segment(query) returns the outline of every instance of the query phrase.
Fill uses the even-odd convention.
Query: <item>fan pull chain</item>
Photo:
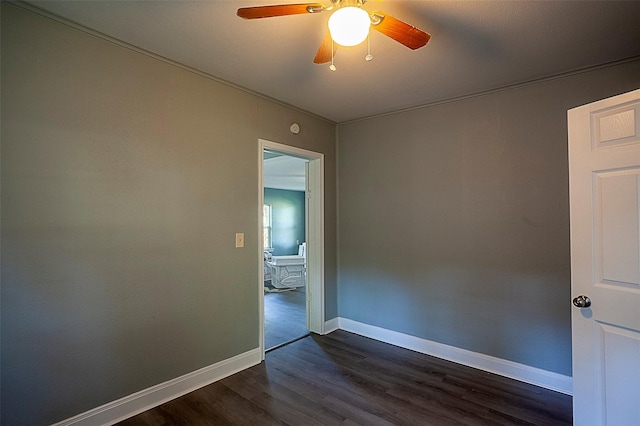
[[[373,56],[371,54],[370,36],[370,32],[367,37],[368,48],[368,52],[365,58],[366,61],[370,61],[373,60]]]
[[[331,71],[335,71],[336,69],[335,65],[334,64],[334,42],[332,38],[331,43],[331,50],[332,48],[331,57],[331,64],[329,67],[329,68]]]

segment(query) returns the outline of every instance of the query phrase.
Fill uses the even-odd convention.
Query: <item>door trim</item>
[[[308,226],[306,238],[307,245],[307,323],[310,331],[319,334],[324,334],[325,322],[324,282],[325,278],[324,273],[324,154],[278,143],[263,139],[259,139],[258,183],[258,236],[262,235],[263,223],[262,219],[264,199],[263,154],[265,149],[280,152],[287,155],[302,158],[309,161],[309,173],[306,185],[309,197],[308,202],[307,220]],[[262,361],[265,356],[264,333],[264,260],[262,238],[257,239],[257,255],[259,262],[259,280],[258,284],[259,298],[259,345]]]

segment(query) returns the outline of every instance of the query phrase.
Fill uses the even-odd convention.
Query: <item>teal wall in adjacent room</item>
[[[296,255],[298,252],[298,245],[305,241],[305,193],[301,191],[286,190],[269,188],[264,188],[264,203],[272,206],[272,245],[274,249],[273,254],[278,256],[283,255]]]

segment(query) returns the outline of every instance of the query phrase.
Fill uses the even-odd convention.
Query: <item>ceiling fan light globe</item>
[[[328,23],[329,31],[334,42],[340,45],[348,47],[357,45],[363,42],[368,36],[370,25],[370,18],[367,12],[363,8],[351,7],[343,7],[335,11],[330,17]]]

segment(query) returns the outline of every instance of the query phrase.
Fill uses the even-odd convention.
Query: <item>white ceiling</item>
[[[301,191],[305,191],[305,164],[307,160],[290,156],[283,155],[272,158],[265,159],[263,163],[263,187],[270,188]]]
[[[312,60],[323,38],[329,13],[289,16],[245,21],[235,15],[237,7],[301,2],[301,0],[145,1],[53,1],[29,1],[34,5],[76,23],[236,85],[296,107],[338,123],[446,100],[640,55],[640,1],[435,1],[371,0],[364,5],[368,11],[381,10],[432,34],[431,42],[415,52],[374,31],[371,37],[373,61],[365,62],[366,45],[338,49],[335,61],[337,71],[331,72],[327,65],[314,65]]]

